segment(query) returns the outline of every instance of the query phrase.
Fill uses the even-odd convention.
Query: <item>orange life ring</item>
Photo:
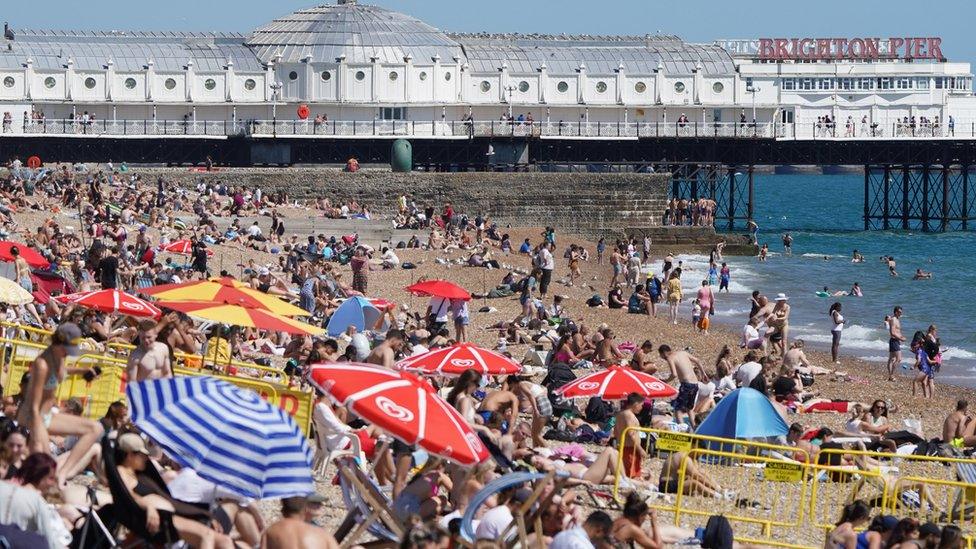
[[[27,159],[27,164],[29,168],[34,169],[38,168],[43,164],[39,156],[34,155]]]
[[[305,104],[303,104],[298,107],[297,112],[299,118],[303,120],[307,119],[309,117],[310,113],[309,107]]]

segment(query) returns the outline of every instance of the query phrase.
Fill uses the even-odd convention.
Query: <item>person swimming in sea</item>
[[[887,256],[886,262],[890,275],[894,277],[898,276],[896,269],[896,262],[894,256]]]
[[[849,295],[849,293],[841,290],[833,292],[831,292],[827,286],[824,286],[822,291],[815,292],[815,295],[819,297],[836,297],[845,296]]]
[[[858,282],[854,282],[853,286],[847,295],[857,297],[863,297],[863,293],[861,288]]]
[[[864,256],[856,249],[854,249],[852,253],[852,258],[851,262],[854,263],[863,263],[864,261]]]
[[[916,270],[912,280],[927,280],[933,278],[933,273],[924,271],[918,267]]]

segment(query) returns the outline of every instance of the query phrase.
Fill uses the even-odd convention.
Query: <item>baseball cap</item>
[[[899,520],[897,517],[890,515],[885,515],[881,517],[881,523],[885,531],[890,531],[894,529],[898,524]]]
[[[526,488],[519,488],[513,496],[513,500],[520,503],[524,503],[530,500],[532,496],[532,491]]]
[[[258,272],[259,276],[266,276],[270,275],[270,270],[265,267],[261,267]]]
[[[135,453],[140,453],[148,456],[149,452],[146,444],[140,435],[133,433],[127,433],[120,435],[117,439],[117,445],[118,449],[124,452]]]
[[[69,322],[60,324],[54,334],[54,340],[60,345],[64,347],[68,356],[78,356],[80,353],[79,345],[82,339],[82,334],[79,327],[75,324]]]

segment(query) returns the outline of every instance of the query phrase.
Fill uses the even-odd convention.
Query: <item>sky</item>
[[[793,37],[943,37],[942,51],[951,61],[967,61],[976,65],[976,42],[966,21],[976,20],[976,3],[971,0],[931,0],[927,2],[899,0],[780,0],[567,0],[374,0],[368,2],[408,14],[446,31],[536,32],[547,33],[632,34],[658,33],[676,34],[691,42],[706,42],[726,38]],[[4,0],[0,16],[15,28],[222,31],[247,32],[277,17],[303,7],[335,0],[107,0]]]

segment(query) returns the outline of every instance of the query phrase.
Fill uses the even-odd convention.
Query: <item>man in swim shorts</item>
[[[628,478],[642,478],[642,461],[648,454],[641,444],[640,432],[635,429],[641,426],[636,416],[644,409],[644,397],[636,393],[630,393],[621,406],[621,411],[616,414],[613,436],[614,440],[622,438],[626,430],[626,436],[622,455],[623,471]]]
[[[699,389],[699,379],[708,379],[701,367],[701,361],[685,350],[673,351],[668,345],[661,345],[658,349],[660,357],[667,362],[672,376],[663,381],[668,382],[676,378],[680,381],[677,397],[671,402],[678,420],[686,413],[693,426],[695,423],[693,409],[696,402]]]
[[[894,381],[894,372],[896,367],[902,362],[901,349],[901,342],[906,341],[901,329],[900,320],[903,313],[901,306],[895,306],[893,310],[893,315],[888,319],[889,339],[889,344],[888,346],[889,356],[887,364],[888,377],[888,381]]]

